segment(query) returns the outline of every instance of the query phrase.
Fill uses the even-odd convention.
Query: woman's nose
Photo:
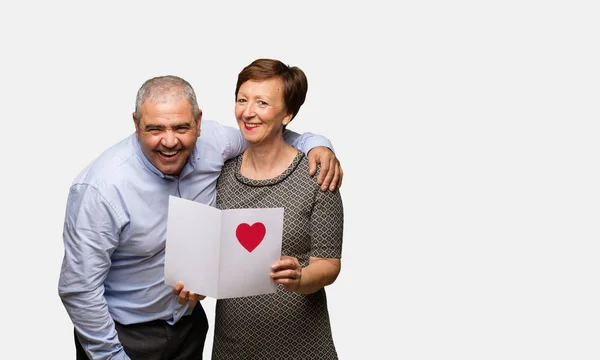
[[[247,104],[244,109],[243,114],[244,117],[249,118],[255,115],[254,106],[252,103],[247,103]]]

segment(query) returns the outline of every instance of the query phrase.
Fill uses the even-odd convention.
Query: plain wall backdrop
[[[0,114],[3,144],[1,193],[3,258],[1,262],[4,353],[20,359],[74,359],[72,325],[56,293],[63,252],[62,229],[68,186],[80,170],[107,148],[135,130],[131,119],[137,89],[150,77],[174,73],[194,85],[205,118],[236,127],[233,113],[235,84],[238,72],[257,57],[272,57],[305,70],[309,80],[308,98],[289,129],[323,134],[332,141],[346,174],[341,191],[345,208],[345,229],[342,273],[327,290],[334,338],[341,359],[600,359],[599,231],[600,199],[599,95],[600,71],[598,4],[592,1],[429,1],[399,2],[374,0],[359,2],[326,1],[203,2],[6,2],[0,5]],[[203,301],[211,323],[205,354],[210,359],[214,300]]]

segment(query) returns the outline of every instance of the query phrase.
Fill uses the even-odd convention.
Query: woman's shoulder
[[[244,154],[241,154],[237,156],[228,160],[226,160],[223,166],[222,172],[227,171],[235,171],[235,169],[237,165],[241,159],[243,155]]]
[[[319,190],[320,186],[317,182],[318,176],[321,170],[320,164],[317,164],[316,173],[312,177],[309,173],[309,162],[308,158],[305,154],[301,159],[299,159],[298,163],[294,170],[294,174],[297,179],[307,186],[314,190]]]

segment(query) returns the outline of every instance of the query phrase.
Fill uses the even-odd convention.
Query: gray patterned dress
[[[287,292],[280,284],[277,293],[271,294],[217,300],[212,359],[245,359],[338,359],[332,337],[325,288],[308,295]],[[265,180],[252,180],[241,175],[240,170],[243,155],[229,161],[224,166],[217,185],[217,205],[219,209],[284,207],[282,254],[297,257],[303,267],[308,265],[310,256],[328,258],[341,258],[343,230],[343,207],[339,191],[320,191],[316,176],[310,177],[308,173],[308,159],[299,151],[289,168],[276,178]]]

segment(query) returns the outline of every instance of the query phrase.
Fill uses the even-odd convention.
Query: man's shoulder
[[[225,126],[215,121],[207,120],[203,120],[201,126],[201,132],[196,144],[197,154],[201,155],[203,160],[212,164],[219,164],[219,169],[225,160],[231,158],[231,156],[239,154],[240,150],[240,143],[243,139],[239,131],[230,126]]]
[[[78,184],[96,185],[104,183],[118,182],[121,179],[131,175],[132,159],[135,160],[135,153],[133,145],[133,141],[136,135],[132,134],[124,139],[105,150],[95,159],[88,164],[73,180],[73,185]]]
[[[201,125],[201,131],[200,135],[199,140],[213,145],[219,145],[223,143],[227,143],[231,140],[228,138],[232,135],[232,130],[236,130],[232,127],[223,125],[216,121],[210,120],[202,120]]]
[[[227,132],[228,128],[232,128],[230,126],[226,126],[216,121],[212,120],[202,120],[201,125],[201,133],[200,138],[211,139],[217,140],[223,137]]]

